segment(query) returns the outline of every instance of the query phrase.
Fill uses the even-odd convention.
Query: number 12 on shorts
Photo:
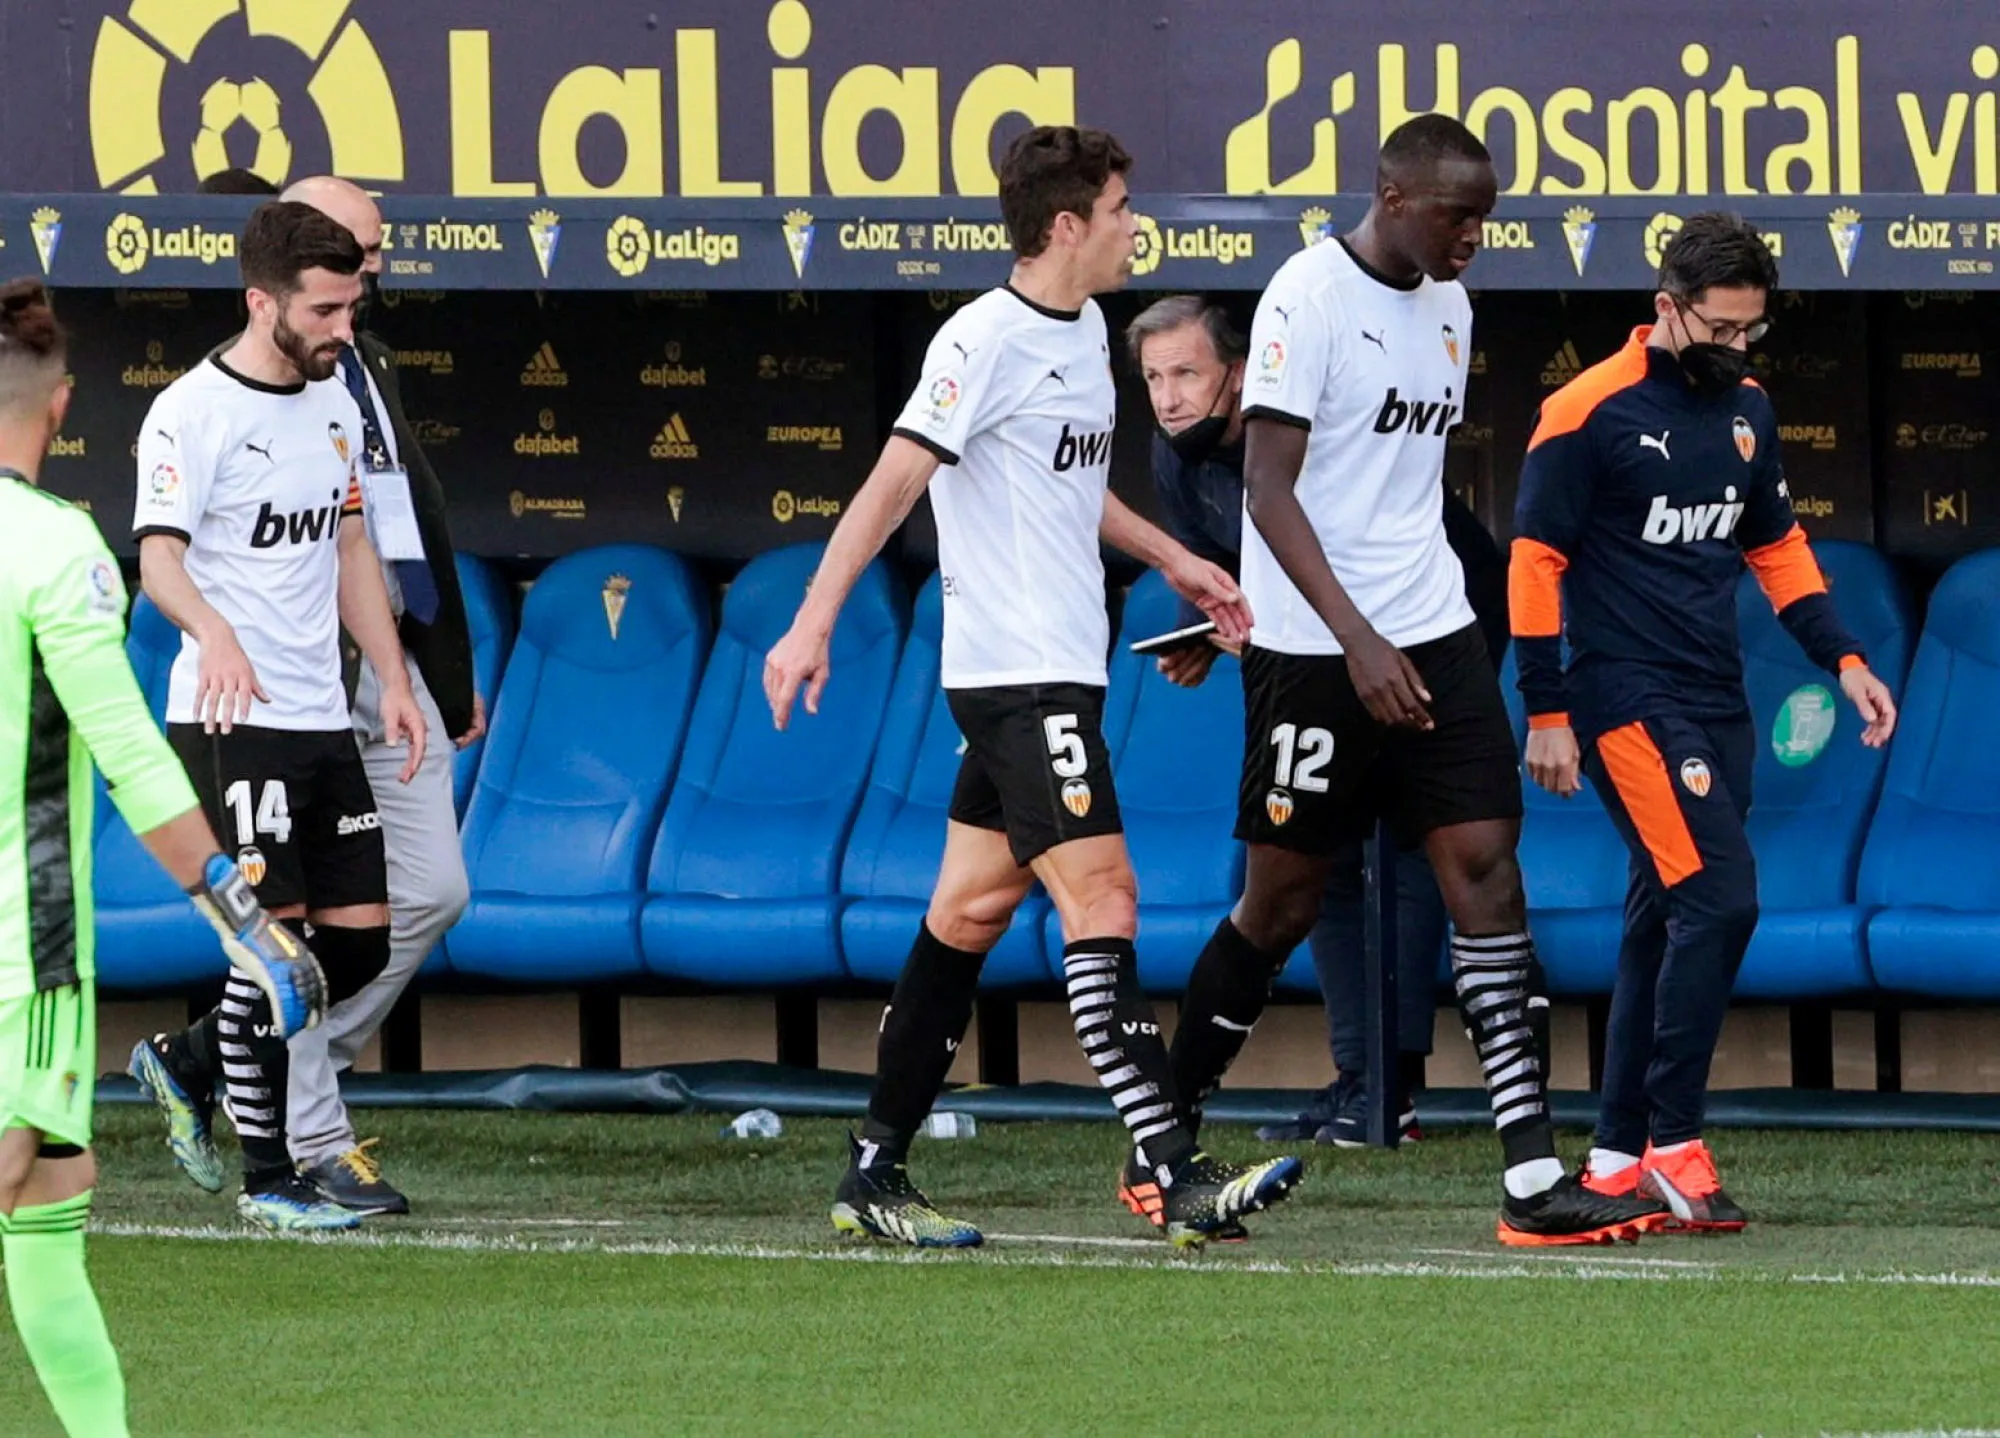
[[[1319,727],[1300,728],[1289,722],[1274,727],[1269,743],[1276,749],[1272,787],[1265,798],[1267,815],[1273,825],[1281,827],[1292,817],[1295,807],[1291,790],[1322,794],[1329,789],[1329,780],[1322,774],[1333,755],[1333,736],[1327,728]]]
[[[1088,757],[1083,739],[1076,731],[1078,715],[1073,713],[1044,716],[1043,724],[1045,740],[1051,759],[1051,766],[1055,775],[1064,781],[1059,794],[1064,807],[1078,819],[1086,817],[1091,807],[1093,795],[1089,783],[1082,777],[1088,771]]]

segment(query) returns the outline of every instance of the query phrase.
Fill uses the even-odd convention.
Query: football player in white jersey
[[[1107,488],[1116,399],[1104,319],[1091,295],[1120,288],[1130,275],[1137,233],[1124,178],[1131,161],[1116,139],[1096,129],[1044,125],[1010,145],[1000,176],[1001,208],[1017,257],[1010,282],[961,308],[931,341],[920,380],[870,476],[841,520],[793,626],[767,657],[764,687],[781,730],[802,688],[809,714],[829,678],[829,635],[851,586],[928,486],[937,522],[944,615],[941,679],[965,743],[937,888],[883,1019],[870,1107],[831,1212],[837,1229],[929,1248],[978,1245],[978,1228],[939,1213],[907,1177],[906,1151],[941,1089],[971,1014],[980,967],[1037,877],[1050,893],[1063,923],[1065,976],[1078,1039],[1132,1135],[1136,1161],[1155,1185],[1161,1225],[1176,1245],[1196,1246],[1285,1195],[1301,1173],[1296,1158],[1227,1166],[1198,1151],[1181,1115],[1156,1017],[1136,978],[1136,891],[1101,726],[1109,638],[1100,539],[1155,567],[1231,639],[1245,635],[1250,617],[1231,578],[1131,512]]]
[[[1545,1049],[1534,1008],[1545,1008],[1515,852],[1523,806],[1513,738],[1488,647],[1465,595],[1463,570],[1447,541],[1439,492],[1448,434],[1463,410],[1471,347],[1472,308],[1458,277],[1472,261],[1498,190],[1486,147],[1458,120],[1432,113],[1403,124],[1382,145],[1371,211],[1352,232],[1293,255],[1268,285],[1254,319],[1244,397],[1247,441],[1241,578],[1256,624],[1242,658],[1247,742],[1236,835],[1249,844],[1245,894],[1198,958],[1180,1025],[1208,1060],[1196,1075],[1177,1065],[1197,1104],[1218,1081],[1264,1006],[1273,976],[1313,926],[1335,854],[1386,820],[1396,843],[1424,846],[1451,916],[1454,985],[1482,1064],[1506,1163],[1499,1238],[1512,1245],[1612,1242],[1658,1225],[1659,1205],[1593,1195],[1557,1160],[1546,1097]]]
[[[376,805],[349,718],[337,637],[344,624],[384,680],[383,727],[408,741],[405,783],[422,760],[427,726],[411,692],[382,574],[364,527],[357,471],[363,421],[334,364],[351,337],[364,253],[349,230],[308,205],[271,201],[251,215],[238,248],[250,319],[245,331],[159,395],[139,437],[135,530],[145,593],[184,634],[170,682],[166,729],[207,813],[273,917],[310,934],[327,979],[329,1004],[358,992],[390,957],[385,858]],[[213,1192],[224,1184],[210,1123],[218,1084],[242,1143],[244,1178],[237,1208],[252,1223],[283,1230],[351,1228],[359,1221],[297,1174],[286,1144],[287,1051],[260,992],[232,974],[219,1008],[185,1030],[138,1043],[130,1070],[166,1114],[174,1157],[193,1181]]]

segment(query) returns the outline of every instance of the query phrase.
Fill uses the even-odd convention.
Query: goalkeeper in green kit
[[[39,281],[19,280],[0,287],[0,1253],[13,1320],[46,1393],[69,1434],[100,1438],[127,1433],[123,1378],[84,1265],[84,1234],[96,1174],[90,1146],[96,1053],[91,869],[94,759],[131,830],[217,928],[234,968],[265,991],[285,1035],[319,1022],[325,985],[317,962],[295,936],[268,920],[234,862],[222,854],[187,778],[149,712],[123,650],[126,592],[118,569],[90,515],[36,488],[39,468],[69,404],[65,338]]]

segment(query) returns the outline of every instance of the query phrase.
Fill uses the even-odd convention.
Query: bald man
[[[420,770],[408,784],[396,782],[407,751],[388,745],[379,714],[380,683],[364,658],[353,681],[353,725],[376,795],[388,865],[392,957],[383,972],[356,995],[331,1007],[323,1024],[292,1041],[288,1115],[292,1158],[332,1202],[362,1214],[408,1213],[408,1200],[383,1178],[370,1141],[359,1142],[339,1091],[338,1072],[351,1066],[429,952],[462,913],[469,896],[454,802],[452,754],[484,733],[485,715],[474,685],[468,627],[453,560],[443,492],[404,415],[391,347],[366,330],[382,271],[383,222],[373,198],[346,180],[324,176],[298,181],[281,198],[311,205],[350,230],[364,251],[364,298],[353,345],[343,352],[338,370],[363,413],[364,513],[385,573],[416,697],[428,720],[431,738]]]

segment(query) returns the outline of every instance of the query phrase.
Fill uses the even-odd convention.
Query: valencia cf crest
[[[253,889],[262,884],[268,873],[268,862],[260,849],[254,846],[247,846],[239,850],[238,865],[246,880]]]
[[[1084,819],[1090,811],[1093,796],[1090,785],[1083,779],[1071,779],[1064,784],[1061,791],[1061,798],[1064,805],[1077,819]]]
[[[1707,797],[1712,787],[1712,773],[1705,761],[1698,757],[1690,757],[1681,764],[1679,774],[1683,786],[1697,798]]]
[[[339,422],[335,421],[328,424],[328,436],[336,452],[343,463],[349,462],[350,453],[348,440],[344,428]]]
[[[1732,430],[1735,446],[1742,459],[1747,463],[1753,461],[1756,450],[1756,437],[1753,427],[1745,418],[1739,415],[1733,419]]]
[[[1283,827],[1293,815],[1295,808],[1294,801],[1288,791],[1282,788],[1272,788],[1266,795],[1266,807],[1267,817],[1274,826]]]
[[[1454,366],[1458,365],[1460,356],[1459,337],[1454,327],[1446,323],[1442,328],[1442,340],[1449,359]]]

